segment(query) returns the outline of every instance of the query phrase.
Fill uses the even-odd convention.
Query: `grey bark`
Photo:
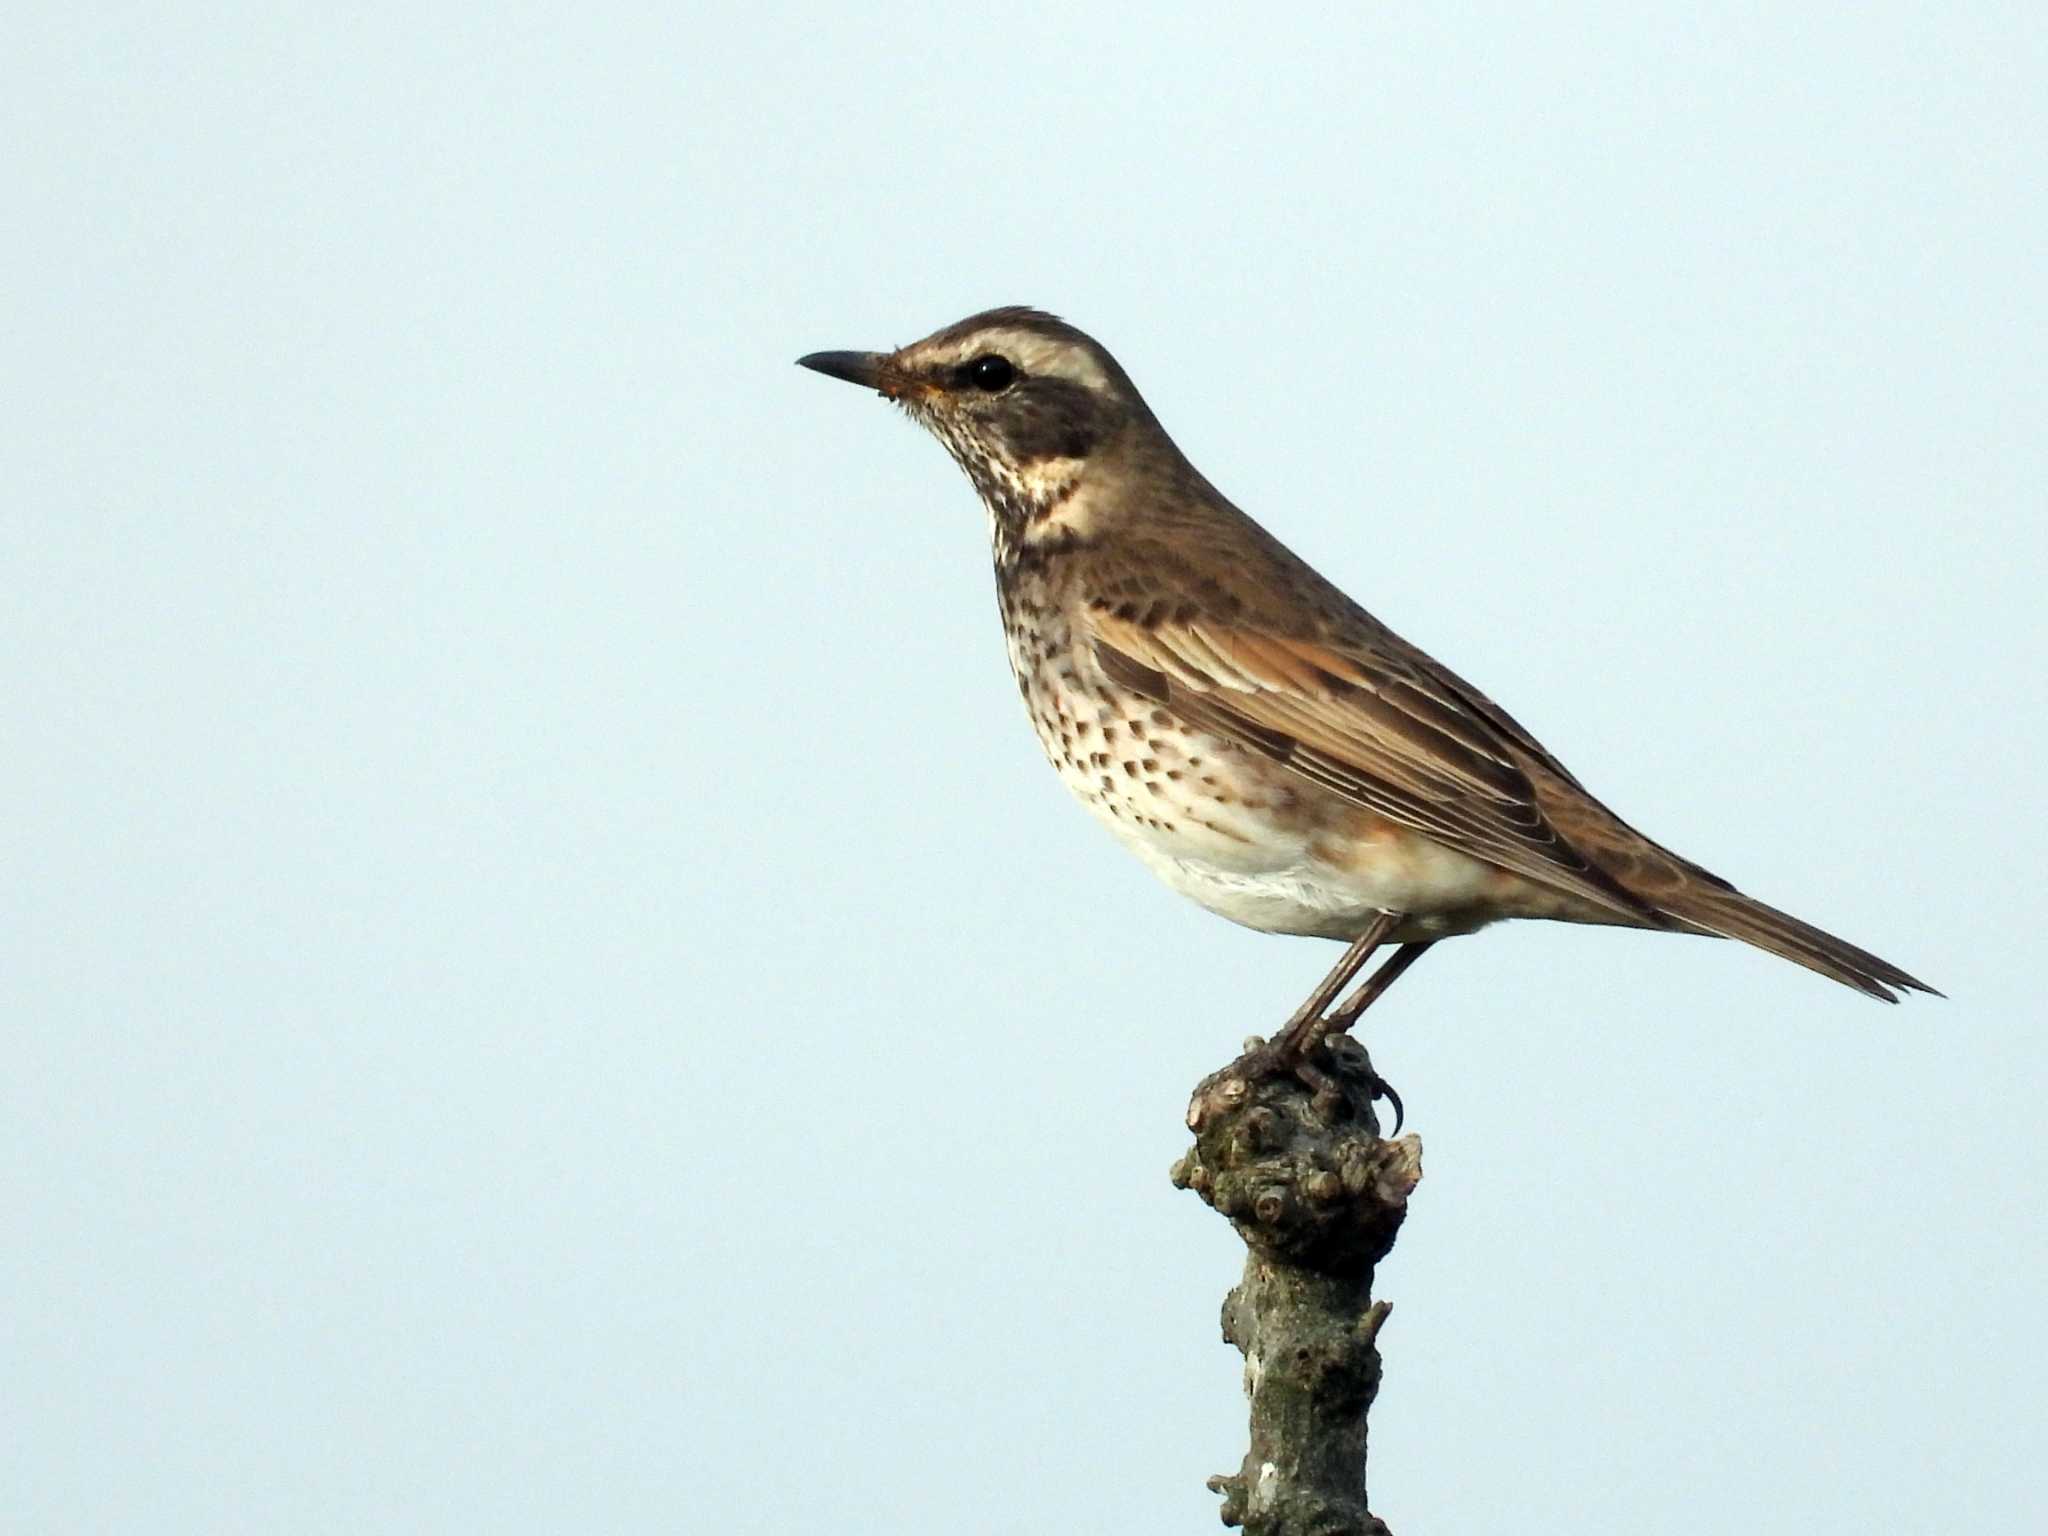
[[[1171,1177],[1229,1218],[1248,1249],[1244,1276],[1223,1303],[1223,1334],[1242,1353],[1250,1416],[1250,1445],[1239,1472],[1211,1478],[1208,1485],[1223,1496],[1221,1520],[1254,1536],[1387,1536],[1387,1526],[1369,1512],[1366,1493],[1367,1416],[1382,1375],[1376,1340],[1390,1306],[1371,1297],[1375,1267],[1391,1247],[1421,1172],[1419,1138],[1383,1139],[1371,1105],[1378,1082],[1362,1047],[1345,1036],[1320,1046],[1306,1084],[1290,1072],[1246,1068],[1252,1054],[1197,1087],[1187,1115],[1196,1143],[1175,1165]]]

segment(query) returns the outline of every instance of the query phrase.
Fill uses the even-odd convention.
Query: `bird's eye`
[[[1006,359],[996,354],[988,354],[973,360],[963,368],[965,381],[986,392],[995,393],[1007,388],[1016,378],[1016,368]]]

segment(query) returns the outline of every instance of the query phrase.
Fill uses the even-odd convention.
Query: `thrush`
[[[1214,488],[1180,452],[1110,352],[1081,331],[1044,312],[1011,306],[977,314],[890,353],[831,351],[801,357],[801,366],[878,391],[931,431],[968,475],[987,509],[999,603],[1014,677],[1044,752],[1068,789],[1165,883],[1215,913],[1256,930],[1347,941],[1345,955],[1295,1012],[1278,1041],[1299,1063],[1327,1032],[1345,1029],[1435,942],[1505,919],[1537,918],[1739,939],[1886,1002],[1929,987],[1880,957],[1757,900],[1637,831],[1601,803],[1516,720],[1471,684],[1381,624]],[[1336,1001],[1375,949],[1400,946],[1353,994]]]

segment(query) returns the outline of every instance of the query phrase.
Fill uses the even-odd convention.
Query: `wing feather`
[[[1584,857],[1548,819],[1533,781],[1526,749],[1486,714],[1460,702],[1456,690],[1412,673],[1405,657],[1358,644],[1341,648],[1244,624],[1228,625],[1212,619],[1144,623],[1104,608],[1087,613],[1098,660],[1112,678],[1153,697],[1194,725],[1276,760],[1296,775],[1443,844],[1600,907],[1623,922],[1663,924],[1654,909]]]

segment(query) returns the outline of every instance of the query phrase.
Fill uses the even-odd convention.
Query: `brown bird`
[[[972,480],[989,512],[999,602],[1015,679],[1047,756],[1070,791],[1162,880],[1214,912],[1257,930],[1351,941],[1343,959],[1291,1018],[1277,1049],[1298,1065],[1326,1032],[1344,1029],[1435,941],[1508,918],[1543,918],[1740,939],[1884,1001],[1931,988],[1885,960],[1758,901],[1636,831],[1600,802],[1523,727],[1472,685],[1386,628],[1213,488],[1173,444],[1124,371],[1098,342],[1054,317],[1016,306],[977,314],[891,353],[821,352],[799,359],[803,367],[878,390],[938,437]],[[1348,1000],[1330,1006],[1378,945],[1402,946]]]

